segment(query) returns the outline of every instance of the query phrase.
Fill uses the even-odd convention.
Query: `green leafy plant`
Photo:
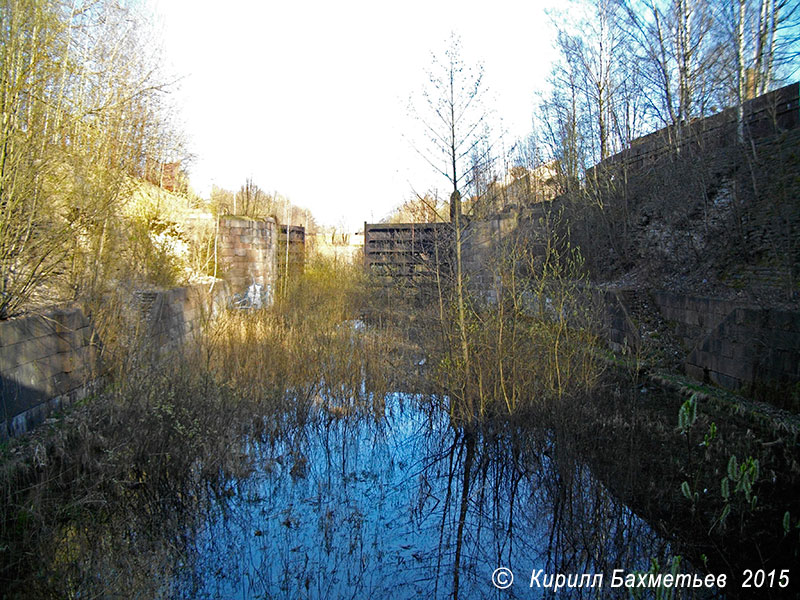
[[[684,402],[679,411],[678,418],[678,430],[683,434],[687,434],[691,428],[695,423],[697,419],[697,403],[696,394],[693,393],[690,398]]]
[[[727,466],[727,474],[720,480],[720,493],[724,503],[722,511],[712,527],[717,525],[724,526],[734,507],[740,512],[755,510],[758,502],[758,496],[753,493],[753,487],[759,478],[759,461],[751,456],[739,463],[736,456],[732,455],[729,459]]]

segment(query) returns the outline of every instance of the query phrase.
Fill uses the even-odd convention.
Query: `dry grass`
[[[299,281],[272,311],[226,313],[208,325],[205,338],[175,354],[159,357],[145,352],[120,312],[107,312],[102,330],[109,340],[107,353],[115,368],[107,389],[31,435],[5,446],[0,464],[0,585],[6,597],[140,596],[166,597],[168,573],[189,559],[183,553],[198,516],[214,497],[226,494],[230,479],[249,473],[248,438],[267,438],[315,419],[380,408],[385,392],[390,388],[388,356],[393,344],[387,330],[361,329],[356,301],[361,283],[358,270],[332,270],[328,264],[312,264],[307,277]]]

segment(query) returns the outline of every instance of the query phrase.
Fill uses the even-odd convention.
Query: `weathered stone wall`
[[[702,338],[688,356],[686,363],[687,374],[699,380],[709,381],[730,389],[743,389],[753,395],[787,407],[791,406],[790,398],[771,398],[774,394],[789,393],[800,380],[800,313],[774,310],[763,310],[747,308],[737,308],[711,331]]]
[[[608,344],[612,351],[620,353],[638,352],[641,347],[641,339],[639,329],[631,315],[624,293],[618,290],[596,290],[597,297],[604,309],[603,314],[603,325]]]
[[[101,345],[90,321],[78,307],[67,310],[56,310],[43,314],[0,321],[0,399],[2,406],[0,417],[0,438],[22,434],[42,422],[50,412],[85,396],[98,386],[103,373],[100,357]],[[223,307],[228,294],[225,282],[219,281],[214,284],[199,284],[170,290],[134,292],[130,315],[131,327],[140,333],[142,345],[157,354],[173,351],[196,338],[205,322],[213,318]]]
[[[164,353],[178,348],[185,343],[193,341],[201,331],[204,324],[215,317],[224,306],[228,295],[227,282],[219,281],[212,284],[197,284],[168,290],[135,292],[141,317],[142,330],[147,346],[159,353]]]
[[[51,410],[60,408],[62,404],[85,396],[91,388],[91,384],[99,375],[98,361],[99,349],[91,324],[81,310],[77,309],[57,310],[43,314],[0,321],[0,395],[2,399],[2,423],[0,437],[18,434],[43,421]]]
[[[706,152],[730,146],[735,142],[737,134],[737,108],[730,107],[714,115],[693,121],[680,132],[675,126],[666,127],[632,141],[629,147],[619,153],[607,158],[587,171],[590,178],[595,171],[609,168],[624,163],[632,171],[648,167],[660,156],[672,152],[675,147],[702,147]],[[743,103],[744,131],[746,139],[755,141],[800,127],[800,113],[797,108],[800,104],[798,83],[794,83]]]
[[[757,399],[767,400],[778,405],[790,407],[794,401],[788,396],[800,380],[800,313],[739,305],[731,301],[694,297],[664,292],[653,293],[654,300],[662,315],[672,323],[689,351],[685,362],[686,374],[698,380],[715,384],[729,389],[745,392]]]
[[[606,328],[609,345],[616,351],[636,349],[641,342],[639,325],[630,312],[635,305],[640,312],[647,305],[640,296],[646,295],[651,310],[660,313],[685,354],[683,360],[686,374],[700,382],[711,383],[784,408],[800,409],[800,312],[769,309],[743,305],[735,301],[691,296],[664,291],[648,292],[626,290],[601,292],[606,310]]]
[[[733,301],[701,297],[690,296],[662,291],[652,292],[652,298],[663,317],[674,324],[676,333],[682,341],[687,351],[692,349],[701,337],[711,332],[737,308],[742,305]]]
[[[242,217],[222,216],[219,223],[218,258],[222,278],[228,282],[232,293],[241,293],[254,283],[260,284],[267,290],[274,284],[276,275],[276,251],[277,241],[275,220],[271,218],[261,221]]]

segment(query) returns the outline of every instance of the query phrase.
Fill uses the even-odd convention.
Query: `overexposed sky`
[[[184,77],[179,90],[184,124],[196,159],[190,169],[194,189],[206,196],[212,183],[235,191],[250,176],[262,189],[287,195],[295,204],[309,208],[320,223],[359,226],[365,221],[375,221],[412,196],[412,187],[422,192],[433,186],[445,191],[448,185],[419,156],[412,146],[415,127],[408,112],[409,99],[419,92],[426,81],[432,52],[441,55],[452,31],[461,37],[464,60],[484,65],[488,99],[509,144],[529,131],[535,90],[543,88],[553,55],[551,30],[544,3],[497,0],[493,2],[448,1],[358,2],[246,1],[156,0],[156,9],[163,22],[168,66]]]

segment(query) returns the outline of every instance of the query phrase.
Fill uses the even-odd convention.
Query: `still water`
[[[604,574],[604,586],[561,589],[559,597],[630,597],[625,589],[609,589],[612,570],[647,571],[655,559],[662,566],[670,561],[669,545],[594,480],[588,468],[565,455],[545,431],[519,431],[507,425],[468,434],[451,426],[445,411],[431,407],[431,400],[396,394],[376,414],[341,413],[317,407],[308,422],[250,442],[247,453],[252,462],[248,474],[229,480],[194,534],[181,573],[174,582],[174,597],[229,598],[538,598],[552,592],[542,575],[530,586],[533,573]],[[502,566],[514,574],[513,584],[501,590],[493,584],[493,573]],[[510,581],[510,572],[495,573],[495,582],[505,587]]]

